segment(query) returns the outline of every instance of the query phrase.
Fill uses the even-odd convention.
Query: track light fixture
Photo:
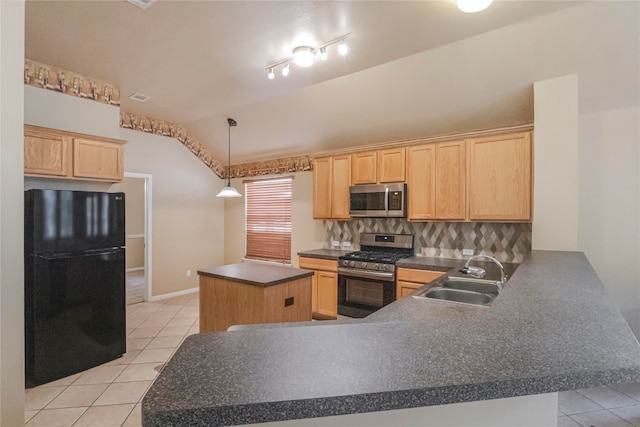
[[[457,0],[456,2],[459,9],[464,12],[469,13],[473,13],[478,12],[487,8],[491,4],[493,0]]]
[[[275,68],[282,66],[281,73],[285,77],[290,73],[290,61],[301,67],[307,67],[312,65],[317,57],[324,61],[328,59],[327,47],[335,44],[338,45],[338,53],[344,56],[348,53],[348,48],[346,42],[351,33],[346,34],[315,47],[305,46],[297,46],[292,51],[292,56],[268,65],[265,67],[269,79],[275,79]]]

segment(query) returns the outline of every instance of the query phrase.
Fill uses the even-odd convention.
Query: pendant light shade
[[[228,165],[227,180],[227,184],[215,197],[225,197],[223,198],[232,197],[242,197],[242,195],[231,185],[230,180],[231,170],[230,153],[231,131],[231,127],[237,126],[237,122],[232,118],[228,118],[229,131],[228,148]]]

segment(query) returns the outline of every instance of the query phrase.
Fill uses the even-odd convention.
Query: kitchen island
[[[453,416],[458,421],[446,425],[555,425],[558,391],[640,380],[640,346],[584,255],[576,252],[534,251],[528,255],[490,307],[478,307],[427,299],[402,298],[361,321],[312,327],[244,330],[217,334],[200,334],[188,337],[169,362],[142,401],[143,426],[194,425],[234,425],[283,421],[285,425],[301,425],[310,420],[315,425],[416,425],[442,424]]]
[[[312,271],[277,265],[273,265],[250,262],[245,262],[207,269],[198,270],[200,291],[199,306],[200,332],[225,331],[230,325],[261,323],[307,321],[311,321],[311,281]]]

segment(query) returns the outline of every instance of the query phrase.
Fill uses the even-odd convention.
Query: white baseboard
[[[151,297],[150,301],[153,302],[164,300],[172,298],[186,295],[194,293],[196,293],[199,291],[199,287],[194,287],[196,288],[192,288],[174,292],[166,294],[159,295]]]

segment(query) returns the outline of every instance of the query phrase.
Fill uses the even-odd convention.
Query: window
[[[291,262],[291,189],[292,177],[273,179],[245,181],[246,209],[246,258],[284,262]]]

